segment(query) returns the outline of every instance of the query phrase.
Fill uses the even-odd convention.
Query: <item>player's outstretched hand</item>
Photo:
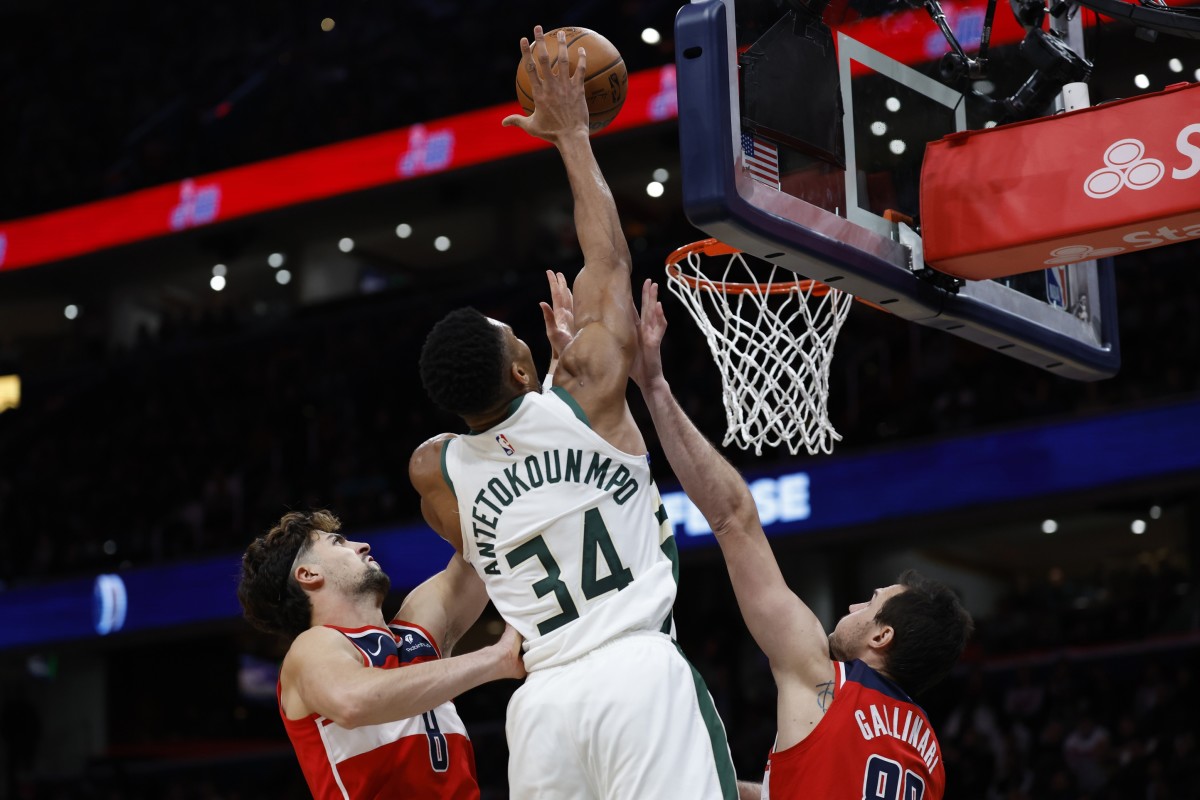
[[[661,343],[667,328],[667,321],[662,304],[658,299],[658,285],[647,278],[643,285],[640,318],[638,322],[638,346],[630,370],[630,376],[644,393],[657,381],[665,381],[661,358]]]
[[[502,121],[502,125],[519,127],[529,134],[555,144],[568,134],[581,132],[586,139],[589,133],[589,115],[583,88],[586,71],[586,51],[580,46],[577,64],[574,73],[570,72],[566,46],[566,35],[564,31],[558,31],[558,60],[553,70],[541,26],[535,26],[533,45],[526,37],[521,39],[521,48],[530,80],[530,91],[534,104],[534,111],[529,117],[522,114],[510,115]]]
[[[546,330],[546,335],[552,349],[552,358],[557,359],[576,333],[573,306],[573,295],[564,273],[547,270],[547,275],[551,297],[551,305],[542,300],[539,304],[543,314]]]

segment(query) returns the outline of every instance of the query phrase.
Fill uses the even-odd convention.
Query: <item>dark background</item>
[[[543,269],[579,269],[565,176],[554,153],[539,153],[0,276],[0,366],[22,374],[23,405],[0,415],[0,581],[5,589],[240,550],[289,508],[330,506],[353,531],[409,522],[419,513],[406,474],[408,455],[427,436],[460,426],[427,404],[415,373],[416,352],[430,324],[463,303],[510,322],[545,363],[537,301],[545,296]],[[675,3],[325,2],[0,4],[0,219],[13,219],[512,99],[518,40],[536,23],[592,26],[617,44],[632,70],[671,62]],[[879,569],[904,561],[938,565],[990,599],[974,608],[979,632],[953,679],[923,698],[943,741],[951,798],[1195,797],[1196,727],[1184,711],[1196,707],[1198,475],[1153,484],[1110,487],[976,514],[896,521],[867,530],[778,541],[776,548],[797,592],[832,616],[869,593]],[[4,798],[212,798],[305,796],[274,705],[237,682],[249,665],[271,670],[285,647],[232,622],[2,654]],[[1067,381],[949,336],[856,307],[839,341],[832,377],[831,415],[847,455],[944,437],[1144,408],[1196,397],[1200,384],[1198,244],[1184,243],[1116,259],[1123,364],[1117,377],[1089,384]],[[680,641],[717,699],[741,778],[757,780],[773,736],[774,694],[769,672],[737,613],[718,553],[687,552],[676,613]],[[700,235],[679,212],[678,128],[673,122],[596,139],[596,152],[614,190],[635,258],[635,280],[659,276],[665,254]],[[1108,25],[1088,42],[1098,66],[1092,101],[1136,94],[1132,75],[1147,74],[1152,90],[1196,76],[1200,51],[1192,40],[1145,42],[1124,26]],[[667,373],[686,409],[712,439],[724,435],[718,376],[702,341],[673,298],[668,301]],[[505,797],[504,705],[513,686],[498,683],[466,693],[457,703],[474,739],[485,797]],[[264,258],[284,251],[297,275],[321,267],[352,271],[345,289],[320,293],[275,283]],[[406,219],[450,234],[456,247],[444,254],[391,232]],[[743,469],[807,463],[782,451],[755,456],[734,448],[725,454]],[[636,392],[630,403],[647,434],[660,483],[672,478]],[[1029,71],[1008,48],[998,90],[1019,84]],[[490,608],[462,647],[479,647],[499,631]],[[649,198],[643,188],[659,166],[670,173],[663,198]],[[229,287],[218,294],[207,286],[214,262],[229,265]],[[647,25],[664,33],[657,47],[638,38]],[[340,256],[333,243],[353,234],[355,252]],[[1040,533],[1046,517],[1058,518],[1063,536]],[[1128,533],[1134,517],[1150,520],[1145,536]],[[961,552],[994,554],[986,569]],[[77,321],[61,316],[68,301],[82,309]]]

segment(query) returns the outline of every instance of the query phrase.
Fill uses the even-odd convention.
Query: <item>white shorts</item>
[[[640,632],[620,637],[573,662],[532,672],[513,695],[508,706],[506,728],[509,751],[509,793],[514,800],[564,799],[577,800],[737,800],[736,779],[725,732],[705,683],[667,634]]]

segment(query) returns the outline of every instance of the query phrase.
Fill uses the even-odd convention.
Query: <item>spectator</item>
[[[1093,794],[1107,783],[1110,752],[1110,735],[1107,729],[1097,723],[1090,708],[1086,705],[1080,709],[1078,720],[1063,742],[1063,753],[1066,764],[1073,774],[1077,786],[1086,793]]]

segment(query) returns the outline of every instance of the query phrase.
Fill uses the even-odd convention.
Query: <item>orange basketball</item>
[[[589,29],[577,27],[565,27],[546,32],[545,39],[552,69],[558,64],[559,46],[557,35],[559,30],[566,32],[566,45],[571,71],[577,66],[579,48],[583,47],[587,55],[584,90],[590,115],[589,128],[592,133],[604,128],[616,117],[626,99],[627,71],[622,57],[613,44],[603,36]],[[534,112],[534,101],[531,94],[526,54],[522,59],[516,74],[516,92],[519,103],[527,114]]]

